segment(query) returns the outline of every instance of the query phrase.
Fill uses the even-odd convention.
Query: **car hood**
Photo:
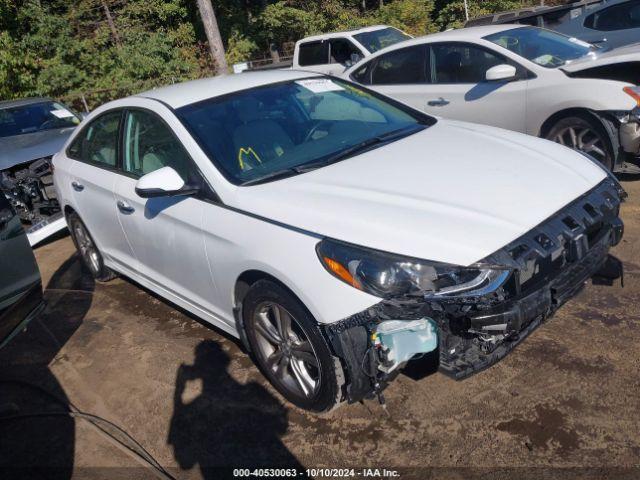
[[[640,43],[629,45],[613,49],[608,51],[593,55],[587,55],[581,58],[572,61],[562,66],[563,70],[571,73],[595,67],[609,65],[618,63],[635,62],[640,62]]]
[[[293,177],[260,185],[239,187],[230,205],[239,209],[293,227],[359,245],[404,255],[467,266],[484,258],[528,231],[606,178],[604,171],[578,153],[552,142],[495,128],[440,119],[435,125],[413,135],[335,164]]]
[[[27,134],[17,135],[9,137],[0,137],[0,171],[16,165],[40,158],[50,156],[58,152],[62,147],[75,128],[74,126],[69,128],[45,130]]]

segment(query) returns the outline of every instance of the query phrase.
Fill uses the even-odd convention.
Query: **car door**
[[[42,302],[41,278],[35,258],[19,218],[3,194],[0,192],[0,348],[6,344],[14,334],[18,332],[24,324],[38,312]]]
[[[526,105],[527,73],[522,67],[516,66],[519,70],[518,78],[510,81],[486,81],[485,76],[488,69],[496,65],[513,63],[505,57],[480,45],[458,42],[442,42],[422,45],[395,50],[379,57],[371,72],[371,84],[372,88],[428,113],[454,119],[491,125],[523,132],[525,127]]]
[[[137,261],[119,223],[117,204],[114,194],[116,183],[120,176],[118,172],[118,161],[120,144],[119,139],[120,125],[124,112],[119,109],[106,112],[91,121],[76,137],[67,150],[67,156],[71,161],[69,168],[69,175],[64,175],[70,182],[73,194],[75,208],[104,257],[122,267],[135,268]]]
[[[424,45],[417,45],[401,48],[380,56],[362,66],[352,75],[352,79],[360,83],[364,84],[381,93],[389,96],[420,110],[424,110],[425,96],[428,90],[427,85],[427,69],[428,65],[427,60],[428,47]]]
[[[204,241],[202,229],[203,199],[191,196],[162,197],[145,199],[136,194],[135,189],[138,179],[144,175],[167,166],[172,167],[188,183],[203,182],[201,174],[180,141],[159,115],[148,110],[136,108],[127,111],[123,126],[122,159],[122,172],[116,184],[116,194],[119,220],[139,262],[137,272],[146,281],[162,289],[167,293],[201,309],[209,311],[213,309],[214,288],[204,248]]]

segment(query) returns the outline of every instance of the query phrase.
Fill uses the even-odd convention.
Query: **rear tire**
[[[557,143],[579,150],[592,156],[610,170],[614,167],[615,155],[612,140],[601,122],[596,118],[588,114],[581,114],[577,113],[559,120],[551,127],[545,137]]]
[[[118,276],[115,272],[104,265],[103,258],[88,230],[78,215],[72,211],[67,218],[70,234],[84,264],[96,281],[106,282]]]
[[[272,384],[286,399],[303,409],[319,412],[327,411],[335,406],[339,398],[339,388],[333,356],[315,320],[300,301],[284,287],[270,280],[260,280],[251,287],[243,302],[243,317],[246,334],[257,365]]]

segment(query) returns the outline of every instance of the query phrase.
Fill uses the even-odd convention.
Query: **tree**
[[[209,44],[213,60],[215,61],[218,73],[226,73],[228,69],[223,42],[222,39],[213,7],[210,0],[198,0],[198,6]]]

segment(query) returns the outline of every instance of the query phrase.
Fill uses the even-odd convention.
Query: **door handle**
[[[427,102],[427,106],[438,107],[445,106],[449,104],[450,102],[441,97],[440,97],[436,100],[431,100]]]
[[[79,192],[83,190],[84,190],[84,185],[81,184],[75,181],[74,180],[71,184],[74,190]]]
[[[125,214],[130,214],[134,212],[135,210],[133,207],[126,202],[122,201],[117,201],[117,206],[120,211],[121,212]]]

